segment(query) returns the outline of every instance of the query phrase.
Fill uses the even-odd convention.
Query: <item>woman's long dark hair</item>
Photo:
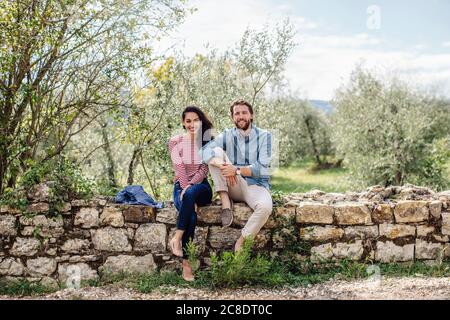
[[[184,122],[186,115],[186,113],[191,112],[193,112],[197,114],[199,118],[202,123],[202,146],[203,146],[209,142],[209,141],[214,139],[212,132],[213,125],[211,121],[201,109],[195,106],[189,106],[184,109],[184,110],[182,114],[182,118],[183,122]],[[207,131],[210,130],[209,135],[205,136],[205,132]],[[183,124],[183,128],[185,128],[184,126]]]

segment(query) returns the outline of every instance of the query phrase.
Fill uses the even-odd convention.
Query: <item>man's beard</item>
[[[247,120],[242,120],[246,122],[245,123],[243,127],[242,128],[239,124],[239,122],[240,122],[242,121],[235,122],[235,126],[239,129],[246,131],[250,126],[251,124],[251,120],[245,121]]]

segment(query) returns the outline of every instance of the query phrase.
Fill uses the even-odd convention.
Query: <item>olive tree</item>
[[[270,82],[276,82],[281,80],[283,70],[288,58],[296,46],[294,39],[296,33],[294,29],[294,25],[287,19],[280,24],[276,25],[272,32],[269,32],[269,26],[265,25],[263,30],[253,30],[249,28],[245,31],[241,39],[233,52],[236,61],[241,72],[240,77],[246,79],[247,91],[246,97],[252,105],[258,109],[258,103],[257,98],[264,90]]]
[[[308,158],[314,159],[317,168],[321,168],[327,165],[332,165],[327,162],[327,156],[334,154],[334,150],[331,142],[329,117],[325,114],[313,107],[308,101],[287,94],[278,93],[279,97],[275,99],[266,99],[260,106],[258,118],[258,122],[262,127],[267,128],[276,129],[278,133],[279,153],[280,165],[289,165]]]
[[[0,195],[6,186],[14,187],[18,177],[34,163],[45,161],[61,154],[73,137],[88,127],[101,116],[120,106],[127,105],[130,99],[125,93],[136,70],[149,65],[153,58],[150,44],[164,32],[170,29],[182,19],[186,12],[184,1],[164,0],[2,0],[0,7]]]
[[[423,184],[437,188],[444,188],[447,184],[445,173],[445,163],[448,159],[448,148],[444,139],[448,133],[438,128],[441,122],[438,116],[443,110],[436,109],[435,100],[427,95],[410,89],[407,84],[397,79],[384,80],[359,67],[353,72],[350,83],[338,90],[334,102],[336,109],[333,121],[333,140],[340,155],[345,157],[351,176],[359,186],[365,186],[373,184],[390,185],[401,185],[407,183]]]
[[[239,45],[231,51],[220,52],[214,49],[205,54],[188,57],[177,51],[172,56],[156,61],[146,69],[145,78],[146,86],[134,88],[129,110],[123,112],[126,116],[117,116],[112,123],[108,123],[108,136],[113,155],[116,174],[113,174],[104,167],[100,170],[95,170],[102,166],[98,162],[111,163],[104,148],[105,142],[100,125],[92,134],[94,143],[90,148],[95,151],[83,159],[90,172],[103,174],[109,172],[110,181],[117,180],[119,184],[129,184],[137,182],[149,187],[154,195],[168,197],[171,183],[172,170],[167,148],[167,142],[170,136],[181,131],[181,112],[187,105],[197,105],[209,115],[218,131],[233,125],[230,118],[229,107],[232,101],[242,97],[246,98],[258,95],[264,100],[264,88],[272,85],[280,75],[292,36],[278,27],[273,30],[264,29],[269,35],[256,39],[257,31],[247,30],[244,36],[245,51],[250,43],[254,44],[257,51],[260,46],[269,61],[273,53],[268,47],[268,40],[281,42],[280,46],[273,44],[274,48],[278,46],[282,48],[277,51],[278,61],[270,67],[253,63],[263,70],[254,69],[252,75],[258,74],[264,76],[264,83],[259,83],[256,95],[248,73],[243,68],[242,61],[238,61],[237,57],[243,58],[248,53],[238,53]],[[260,55],[251,53],[251,57],[245,58],[247,62],[253,59],[261,59]],[[278,55],[283,55],[282,59]]]

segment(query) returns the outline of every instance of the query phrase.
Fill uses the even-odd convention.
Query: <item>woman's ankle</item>
[[[183,230],[177,229],[174,235],[173,236],[174,241],[181,242],[182,240],[183,235],[185,231]]]
[[[185,274],[189,275],[193,275],[193,272],[192,267],[188,261],[184,259],[182,265],[184,275]],[[188,262],[185,262],[186,261]]]
[[[182,263],[183,267],[191,267],[190,262],[189,264],[189,260],[185,259],[183,259]]]

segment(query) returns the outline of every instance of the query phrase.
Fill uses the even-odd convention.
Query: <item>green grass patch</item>
[[[450,277],[450,261],[434,266],[429,266],[421,262],[406,264],[386,264],[374,265],[349,261],[344,261],[337,264],[324,265],[320,266],[310,264],[303,267],[309,271],[302,273],[290,273],[285,266],[274,261],[266,260],[265,273],[260,273],[256,276],[245,273],[238,274],[234,272],[245,267],[230,267],[230,263],[221,271],[232,270],[219,275],[212,270],[202,270],[197,272],[195,281],[191,283],[186,282],[175,272],[157,273],[139,276],[132,287],[143,293],[147,293],[157,290],[161,292],[174,293],[176,288],[197,288],[215,290],[226,288],[255,287],[264,288],[281,288],[287,286],[294,287],[301,286],[305,287],[326,282],[332,280],[349,280],[366,279],[374,275],[374,270],[379,270],[380,277]],[[254,264],[253,268],[261,268]]]
[[[421,262],[397,264],[382,264],[378,265],[347,260],[337,262],[321,264],[312,264],[309,260],[297,261],[295,269],[280,256],[272,258],[266,254],[252,252],[252,240],[245,242],[243,249],[236,253],[232,252],[224,252],[220,255],[212,254],[211,259],[211,267],[196,271],[196,280],[191,283],[186,282],[175,272],[154,273],[147,275],[141,275],[136,278],[132,286],[140,292],[146,293],[156,290],[173,290],[178,287],[189,287],[215,290],[223,288],[255,287],[274,288],[288,286],[307,286],[325,282],[334,279],[346,280],[365,279],[378,274],[383,277],[413,277],[417,276],[446,277],[450,276],[450,262],[444,262],[431,266]],[[195,261],[197,257],[191,257],[191,261]]]
[[[287,167],[283,167],[276,169],[272,177],[272,189],[275,191],[280,191],[286,193],[290,193],[294,192],[301,193],[310,191],[314,189],[318,189],[327,192],[344,192],[350,189],[347,179],[347,169],[343,168],[334,168],[319,170],[317,171],[313,170],[314,163],[310,161],[306,161]]]
[[[19,296],[31,296],[45,294],[57,291],[53,288],[45,286],[40,283],[31,282],[25,279],[21,279],[16,281],[5,281],[0,280],[0,295]]]
[[[192,285],[186,282],[185,282],[179,274],[175,272],[169,271],[164,272],[159,272],[148,274],[142,274],[137,276],[131,283],[131,287],[143,293],[148,293],[152,292],[157,289],[161,291],[162,290],[168,290],[167,286],[168,287],[188,287]]]
[[[242,287],[269,288],[296,287],[301,286],[305,287],[326,282],[332,280],[344,280],[348,281],[369,278],[377,271],[382,278],[403,277],[450,277],[450,261],[430,266],[423,262],[384,264],[373,264],[357,262],[347,260],[327,264],[315,265],[308,261],[302,262],[302,266],[297,268],[297,272],[290,271],[288,267],[277,259],[273,259],[263,255],[254,254],[249,256],[245,251],[237,254],[231,253],[218,256],[216,262],[212,262],[212,268],[197,270],[195,282],[185,282],[179,273],[174,271],[159,272],[144,274],[120,274],[103,276],[99,281],[85,284],[96,287],[109,286],[116,286],[132,288],[142,293],[149,293],[156,291],[166,294],[176,293],[176,288],[194,288],[212,290],[219,290],[223,288],[238,288]],[[12,296],[31,296],[51,293],[57,291],[37,283],[32,283],[26,280],[20,280],[12,282],[0,282],[0,294]]]
[[[408,263],[400,264],[384,264],[380,265],[380,273],[385,276],[392,277],[414,277],[418,276],[439,277],[450,277],[450,261],[446,261],[441,263],[430,266],[423,262]]]

